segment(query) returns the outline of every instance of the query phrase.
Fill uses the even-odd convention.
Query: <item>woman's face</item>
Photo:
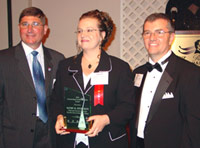
[[[77,30],[77,34],[78,46],[85,51],[95,50],[99,50],[101,42],[105,36],[105,32],[100,32],[99,28],[98,27],[98,20],[94,18],[84,18],[79,21],[79,22]]]

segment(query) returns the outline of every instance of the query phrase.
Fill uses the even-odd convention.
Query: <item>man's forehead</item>
[[[167,23],[167,20],[160,18],[158,18],[158,19],[146,21],[145,24],[150,24],[159,23],[164,24],[162,23]]]
[[[150,21],[145,22],[144,26],[144,30],[148,29],[149,30],[153,30],[151,29],[156,30],[163,29],[167,29],[167,21],[163,19],[156,19],[158,20]]]
[[[22,17],[21,21],[41,21],[41,19],[35,16],[26,16]]]

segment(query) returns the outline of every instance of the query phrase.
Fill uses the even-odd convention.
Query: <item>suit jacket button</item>
[[[32,116],[36,116],[36,113],[32,113]]]
[[[34,131],[34,129],[29,130],[33,133]]]

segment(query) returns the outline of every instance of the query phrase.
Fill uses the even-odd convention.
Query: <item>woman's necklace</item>
[[[88,66],[89,70],[92,66],[90,63]]]
[[[99,63],[100,58],[100,54],[98,54],[97,57],[98,61],[95,63]],[[89,70],[90,69],[91,69],[93,65],[90,63],[88,65]],[[86,60],[87,60],[87,59],[86,58]]]

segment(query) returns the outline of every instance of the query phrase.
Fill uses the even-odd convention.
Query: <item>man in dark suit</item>
[[[199,94],[200,86],[200,68],[189,62],[176,56],[170,49],[170,47],[174,39],[174,29],[169,18],[164,13],[154,13],[147,17],[144,23],[143,30],[143,40],[149,56],[149,63],[148,63],[137,68],[133,71],[134,79],[134,85],[137,90],[137,117],[133,119],[130,124],[131,144],[131,148],[199,148],[200,144],[200,92]]]
[[[39,9],[35,7],[31,7],[23,10],[19,19],[19,29],[21,41],[17,46],[0,51],[0,148],[52,148],[54,143],[54,139],[53,135],[55,134],[54,125],[50,116],[49,115],[49,100],[55,78],[57,67],[60,60],[64,59],[63,55],[51,49],[47,48],[42,45],[42,40],[46,33],[47,33],[48,27],[46,23],[46,18],[43,12]]]

